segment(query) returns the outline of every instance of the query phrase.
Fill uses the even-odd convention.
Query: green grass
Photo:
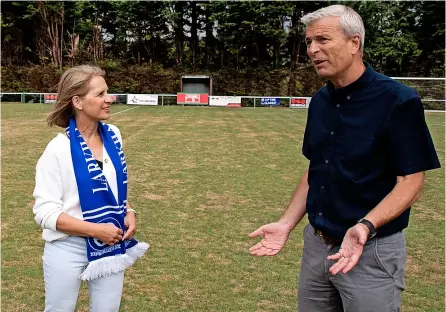
[[[247,108],[240,109],[185,107],[139,107],[113,116],[109,121],[118,126],[122,132],[130,176],[129,200],[138,212],[138,239],[151,243],[150,251],[131,268],[127,270],[121,311],[296,311],[297,280],[303,243],[302,232],[305,221],[295,229],[286,247],[278,256],[270,258],[256,258],[249,255],[248,249],[255,241],[248,238],[247,234],[261,225],[276,220],[286,206],[307,163],[300,151],[306,118],[306,110]],[[42,311],[44,306],[44,289],[41,257],[44,250],[40,227],[34,223],[32,209],[35,165],[46,145],[61,129],[47,127],[44,121],[51,105],[37,104],[2,104],[2,311]],[[408,243],[407,289],[403,297],[403,311],[444,311],[444,208],[444,169],[428,172],[423,197],[413,208],[410,226],[406,231]],[[427,113],[427,119],[443,168],[444,164],[444,113]],[[77,311],[88,311],[88,298],[85,286],[81,290]],[[114,105],[112,113],[130,108],[123,105]]]

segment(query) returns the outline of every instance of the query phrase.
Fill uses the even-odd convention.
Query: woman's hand
[[[124,220],[124,224],[126,228],[126,231],[124,236],[122,239],[124,240],[131,239],[134,235],[136,232],[136,214],[132,211],[127,211],[127,212],[126,216]]]
[[[111,246],[112,246],[117,243],[122,241],[123,239],[122,234],[123,236],[123,232],[121,229],[110,223],[101,223],[96,225],[96,232],[94,236],[94,237]]]

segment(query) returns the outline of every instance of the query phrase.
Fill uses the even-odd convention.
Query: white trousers
[[[83,237],[69,236],[67,238],[50,242],[46,242],[44,252],[43,263],[45,286],[45,312],[69,312],[74,311],[78,297],[81,281],[79,276],[88,264],[86,249],[86,242]],[[105,277],[96,279],[88,282],[90,305],[90,312],[115,312],[119,310],[123,287],[124,271]]]

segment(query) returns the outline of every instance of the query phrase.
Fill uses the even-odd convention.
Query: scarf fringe
[[[126,250],[126,255],[127,255],[133,260],[132,264],[139,258],[143,256],[145,253],[150,247],[150,246],[148,243],[144,242],[138,242],[136,245],[131,248],[127,249]]]
[[[87,267],[79,277],[81,280],[88,281],[118,273],[124,270],[132,265],[138,258],[143,256],[148,249],[150,247],[148,243],[140,242],[132,247],[126,250],[126,254],[123,254],[101,258],[97,260],[90,262]]]

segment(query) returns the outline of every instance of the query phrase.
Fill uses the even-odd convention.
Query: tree
[[[45,47],[49,50],[53,64],[58,67],[62,68],[63,62],[62,51],[63,41],[64,27],[63,29],[65,13],[64,15],[64,2],[48,2],[41,0],[37,1],[37,7],[42,23],[44,38],[45,36],[44,43]]]
[[[418,43],[418,47],[421,51],[418,62],[422,67],[418,70],[426,77],[430,76],[445,77],[445,1],[423,1],[423,2],[414,2],[415,9],[418,14],[416,23],[418,27],[416,29],[415,35]]]
[[[39,0],[35,1],[12,2],[4,1],[1,7],[1,40],[2,64],[16,65],[50,63],[60,68],[67,62],[72,65],[88,62],[95,62],[111,64],[159,64],[165,67],[217,70],[223,68],[234,69],[257,68],[264,70],[284,68],[294,70],[303,66],[308,61],[304,39],[304,27],[299,21],[303,15],[328,5],[338,3],[353,7],[363,18],[366,31],[364,54],[366,60],[379,70],[390,75],[402,75],[444,76],[445,36],[444,22],[445,14],[445,3],[441,1],[332,1],[328,2],[316,1],[171,1],[167,2],[153,1],[101,1],[93,2],[77,1],[55,2]]]

